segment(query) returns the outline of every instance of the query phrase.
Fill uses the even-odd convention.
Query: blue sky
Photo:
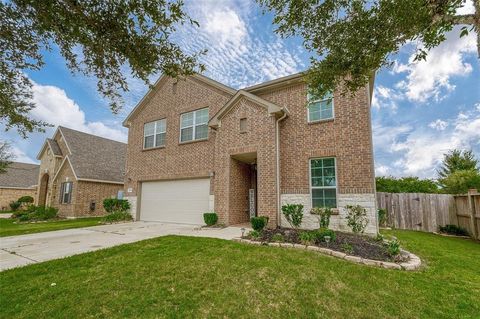
[[[480,158],[480,65],[476,50],[475,33],[460,39],[456,28],[448,36],[446,42],[431,51],[426,62],[412,63],[412,55],[415,43],[408,44],[394,57],[395,63],[391,68],[378,70],[375,86],[372,117],[376,171],[378,175],[435,177],[435,170],[442,158],[442,154],[453,148],[472,149]],[[207,67],[205,75],[235,88],[239,88],[305,70],[309,64],[308,55],[303,48],[301,39],[282,39],[275,35],[271,14],[263,15],[258,5],[250,1],[186,1],[187,11],[201,24],[199,29],[188,26],[178,30],[175,39],[188,52],[194,52],[206,47],[209,51],[202,61]],[[107,107],[107,102],[96,92],[96,79],[73,74],[66,68],[64,59],[55,51],[45,53],[46,66],[39,72],[26,72],[34,82],[34,101],[37,105],[31,115],[35,118],[121,141],[126,141],[127,131],[121,125],[122,120],[147,91],[146,84],[129,76],[130,91],[124,94],[126,106],[118,115],[113,115]],[[11,141],[17,161],[36,162],[35,158],[45,138],[53,134],[54,128],[47,130],[45,134],[36,133],[23,140],[14,130],[7,132],[1,131],[2,138]],[[471,3],[467,3],[465,11],[471,10]]]

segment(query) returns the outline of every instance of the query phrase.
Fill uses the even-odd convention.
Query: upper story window
[[[185,142],[189,141],[206,139],[208,136],[208,118],[209,120],[208,108],[198,110],[181,114],[180,137],[180,142]]]
[[[336,167],[335,158],[319,158],[315,159],[310,159],[311,192],[312,196],[312,207],[323,207],[336,208],[337,204],[336,201],[336,192],[337,188],[336,177]]]
[[[321,98],[319,98],[311,94],[307,94],[308,102],[308,122],[312,122],[326,120],[334,118],[334,108],[333,93],[328,93]]]
[[[144,149],[146,149],[165,146],[166,130],[166,119],[163,119],[152,122],[146,123],[144,126]]]
[[[73,182],[65,182],[61,184],[60,195],[60,203],[64,204],[68,204],[71,203],[72,191]]]

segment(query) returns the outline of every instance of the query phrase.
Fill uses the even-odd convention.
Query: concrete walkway
[[[155,223],[155,222],[139,222],[109,225],[63,230],[0,238],[0,271],[7,269],[69,256],[123,244],[166,235],[182,235],[187,236],[210,237],[230,240],[235,237],[241,236],[241,227],[229,227],[221,229],[207,229],[192,225]]]

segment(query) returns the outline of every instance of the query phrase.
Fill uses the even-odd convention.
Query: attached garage
[[[141,188],[140,220],[174,223],[197,224],[204,224],[203,218],[203,214],[209,210],[210,179],[199,179],[179,180],[165,181],[143,182]]]

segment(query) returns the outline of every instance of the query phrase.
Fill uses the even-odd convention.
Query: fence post
[[[468,204],[470,216],[470,221],[472,232],[472,237],[475,239],[480,239],[478,231],[476,213],[474,197],[475,194],[477,194],[477,190],[475,189],[469,189],[468,192]]]

